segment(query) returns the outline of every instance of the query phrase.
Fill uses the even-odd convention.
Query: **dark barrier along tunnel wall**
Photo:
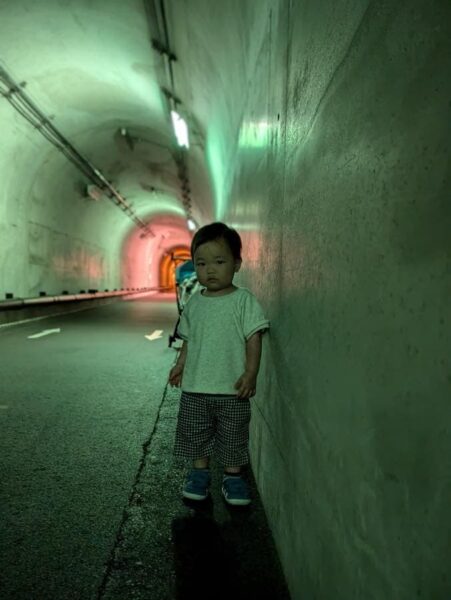
[[[265,336],[258,391],[253,403],[251,450],[253,467],[293,598],[407,600],[417,597],[449,600],[448,548],[450,479],[450,384],[449,365],[450,190],[451,5],[444,1],[361,2],[346,0],[336,3],[233,0],[226,3],[165,1],[170,44],[179,59],[172,65],[175,88],[192,134],[188,163],[194,217],[200,225],[219,218],[236,227],[243,237],[243,266],[234,282],[250,288],[260,299],[271,321],[270,334]],[[45,10],[29,0],[1,4],[0,56],[55,123],[107,173],[142,218],[173,229],[174,238],[140,238],[140,231],[111,201],[93,201],[80,194],[80,173],[1,100],[2,143],[0,204],[1,290],[14,286],[22,296],[46,287],[148,287],[149,257],[156,276],[164,252],[175,244],[190,246],[185,212],[164,95],[160,91],[166,67],[151,48],[143,3],[76,3],[63,11],[58,2],[46,2]],[[116,134],[125,123],[131,136]]]

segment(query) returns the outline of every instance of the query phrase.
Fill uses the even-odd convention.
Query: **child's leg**
[[[229,466],[225,466],[224,468],[224,472],[228,474],[239,474],[241,471],[241,467]]]
[[[203,458],[197,459],[193,461],[193,467],[197,469],[204,469],[209,467],[209,457],[207,457]]]
[[[217,434],[219,455],[224,468],[224,474],[221,491],[227,503],[231,505],[246,506],[252,502],[247,482],[241,475],[242,468],[249,463],[248,451],[249,433],[249,425],[251,413],[249,400],[233,398],[224,402],[218,412],[218,429]]]
[[[224,470],[226,474],[239,475],[243,467],[248,464],[249,423],[251,418],[250,401],[233,397],[217,403],[217,452],[219,461],[224,465]]]
[[[197,395],[182,392],[177,422],[174,450],[174,454],[177,458],[193,460],[194,468],[200,469],[208,467],[210,457],[214,448],[214,424],[212,416],[207,408],[207,396],[199,394]]]

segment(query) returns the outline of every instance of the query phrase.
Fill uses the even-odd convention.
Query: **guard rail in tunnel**
[[[154,287],[150,288],[128,289],[104,292],[89,291],[76,294],[42,295],[38,297],[22,298],[9,298],[0,302],[0,326],[10,324],[16,323],[24,319],[51,316],[56,313],[46,313],[44,309],[51,309],[55,307],[69,307],[76,303],[78,307],[80,302],[101,300],[132,296],[135,297],[145,296],[152,292],[169,292],[172,288],[162,287]],[[56,314],[61,314],[65,312],[63,309]]]

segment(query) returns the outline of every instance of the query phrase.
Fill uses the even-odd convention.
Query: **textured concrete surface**
[[[255,404],[258,417],[253,422],[252,448],[256,477],[293,597],[410,600],[417,597],[449,600],[451,593],[448,565],[451,559],[449,501],[451,497],[449,292],[451,288],[450,129],[451,6],[449,2],[308,2],[222,3],[214,12],[207,10],[207,0],[185,6],[185,21],[179,18],[179,4],[172,1],[175,45],[183,57],[183,93],[205,110],[212,172],[216,182],[216,215],[241,225],[245,240],[243,268],[237,278],[260,297],[272,323],[264,348],[264,365]],[[199,22],[187,16],[192,11],[202,15]],[[208,65],[203,86],[199,82],[204,65]]]
[[[247,474],[252,486],[253,504],[244,510],[228,510],[220,495],[221,468],[213,467],[212,502],[183,504],[181,492],[186,469],[171,458],[180,390],[166,387],[167,376],[177,354],[167,344],[177,314],[173,296],[162,295],[159,300],[125,301],[69,315],[64,315],[0,330],[0,380],[0,495],[1,517],[0,540],[0,597],[5,600],[115,599],[190,600],[195,592],[198,598],[226,598],[233,591],[235,598],[290,599],[251,471]],[[28,340],[30,334],[59,327],[59,334]],[[163,338],[149,342],[144,336],[156,329],[163,330]]]
[[[236,281],[256,293],[271,321],[271,334],[265,339],[252,428],[252,455],[257,483],[292,597],[343,600],[447,600],[451,597],[449,536],[451,484],[449,335],[451,275],[450,147],[451,131],[451,5],[448,0],[250,1],[164,0],[170,46],[179,59],[173,64],[174,86],[193,139],[188,158],[194,215],[200,225],[219,218],[236,227],[243,238],[243,266]],[[124,215],[108,201],[83,198],[84,177],[0,96],[2,147],[0,164],[0,292],[26,296],[92,287],[151,286],[165,252],[189,241],[174,158],[174,138],[160,86],[169,86],[164,60],[151,47],[150,38],[159,34],[142,1],[110,3],[105,0],[0,1],[0,55],[3,64],[64,133],[99,166],[157,232],[157,238],[143,240]],[[130,145],[116,135],[122,125],[135,135]]]

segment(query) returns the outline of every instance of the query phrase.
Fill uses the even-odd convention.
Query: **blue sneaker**
[[[233,505],[244,506],[250,504],[251,500],[247,484],[245,480],[241,477],[224,475],[222,489],[222,493],[227,503]]]
[[[182,494],[186,498],[194,500],[203,500],[207,498],[209,493],[208,488],[210,484],[211,480],[209,469],[192,469],[188,474]]]

